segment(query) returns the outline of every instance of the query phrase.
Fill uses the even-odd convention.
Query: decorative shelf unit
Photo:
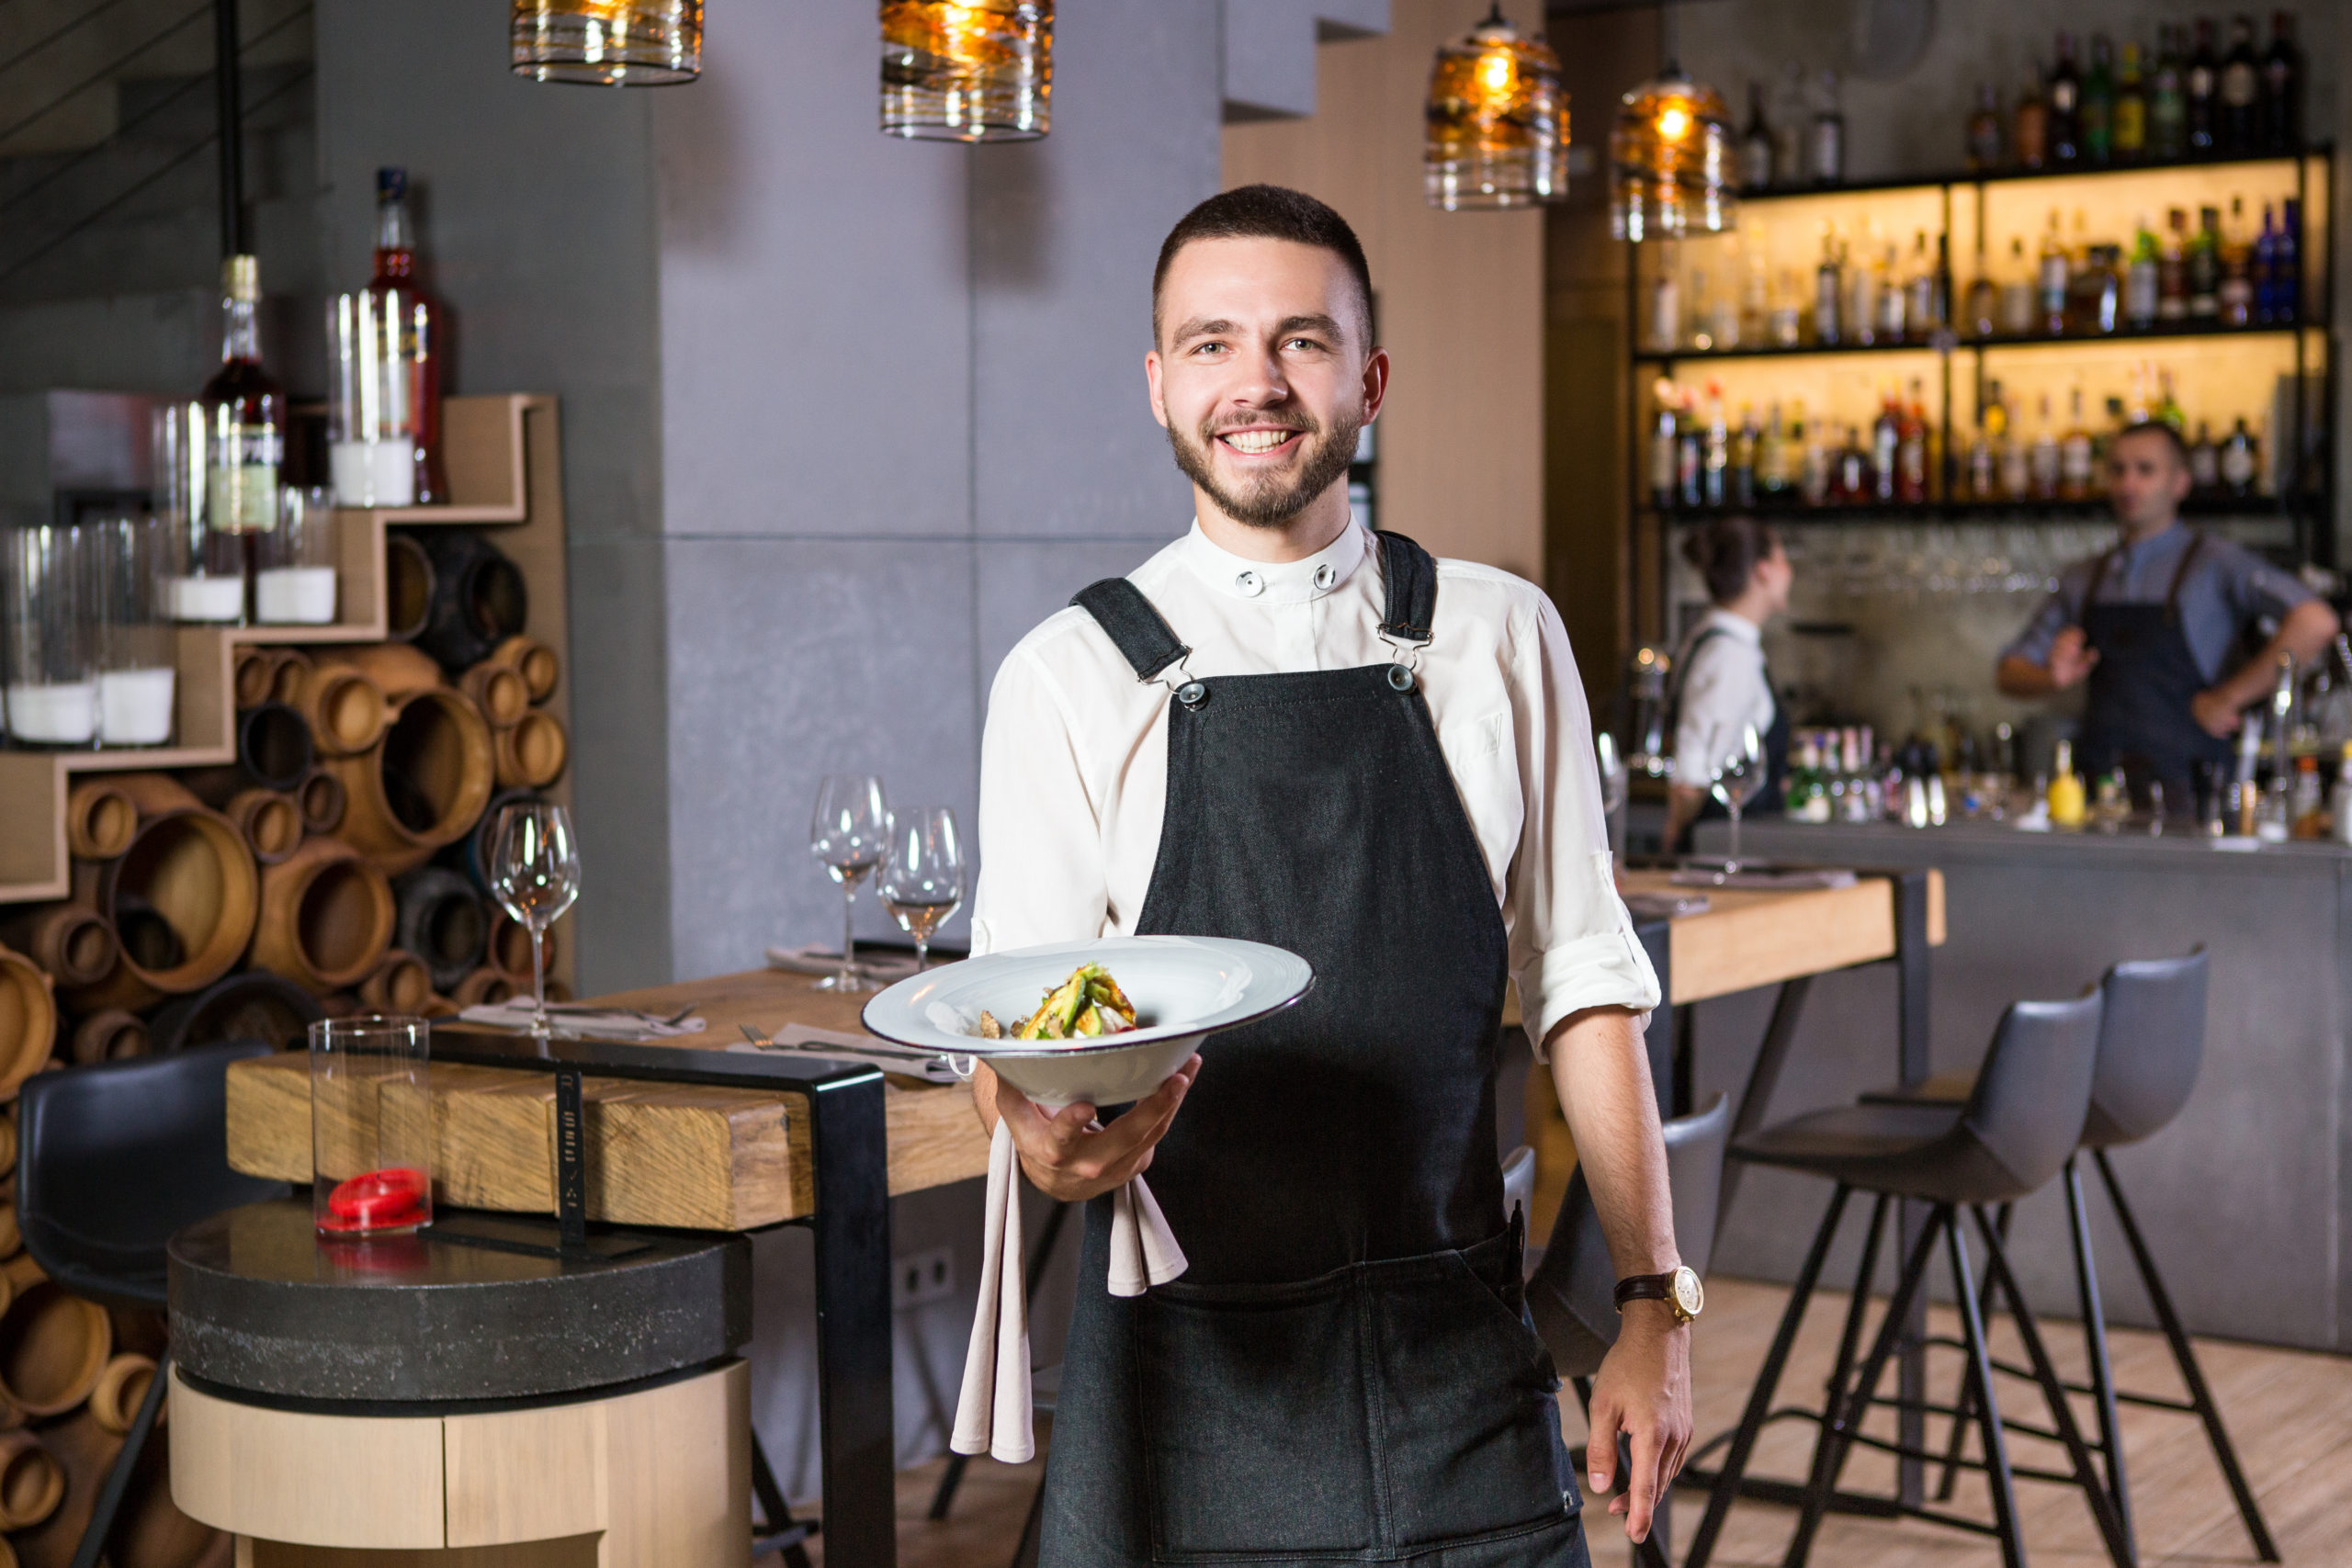
[[[559,415],[553,396],[510,394],[450,398],[444,406],[444,450],[454,502],[441,507],[338,511],[338,621],[333,625],[183,627],[176,633],[176,744],[162,747],[60,750],[0,749],[0,905],[62,898],[71,893],[65,806],[74,777],[108,773],[152,772],[234,764],[237,761],[232,673],[239,649],[254,645],[328,647],[384,642],[389,635],[387,529],[459,524],[496,528],[496,542],[521,571],[530,598],[533,635],[561,652],[569,650]],[[560,682],[545,705],[570,731],[569,686]],[[568,800],[568,775],[551,792]]]
[[[1647,292],[1664,266],[1682,265],[1687,302],[1698,267],[1671,259],[1723,239],[1636,246],[1626,281],[1627,525],[1633,558],[1652,563],[1657,634],[1670,638],[1676,531],[1730,510],[1657,506],[1650,483],[1650,445],[1658,410],[1651,384],[1678,375],[1729,380],[1757,401],[1801,397],[1801,389],[1864,398],[1890,380],[1932,386],[1935,451],[1928,503],[1810,507],[1770,502],[1750,510],[1792,525],[2081,522],[2105,515],[2101,502],[1977,501],[1962,496],[1965,444],[1991,382],[2048,397],[2063,378],[2103,371],[2119,381],[2132,365],[2172,352],[2197,372],[2180,377],[2184,402],[2232,405],[2215,427],[2225,434],[2233,417],[2284,426],[2290,449],[2264,462],[2277,475],[2268,493],[2242,498],[2198,497],[2184,513],[2213,519],[2267,521],[2282,527],[2296,562],[2335,567],[2334,423],[2337,377],[2334,336],[2334,146],[2320,143],[2295,154],[2177,163],[1951,174],[1857,185],[1776,189],[1742,197],[1741,243],[1763,244],[1766,270],[1796,270],[1809,286],[1825,235],[1836,222],[1869,225],[1909,265],[1923,235],[1954,319],[1980,266],[2008,273],[1992,242],[2025,239],[2029,262],[2044,224],[2025,220],[2042,207],[2076,214],[2070,247],[2094,208],[2100,240],[2120,236],[2142,218],[2157,227],[2166,208],[2228,207],[2232,195],[2251,194],[2257,216],[2262,201],[2295,197],[2301,216],[2300,314],[2290,321],[2237,327],[2195,321],[2096,335],[1967,336],[1947,328],[1896,343],[1644,348]]]

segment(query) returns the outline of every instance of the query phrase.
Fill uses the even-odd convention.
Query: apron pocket
[[[1370,1466],[1361,1340],[1354,1282],[1346,1271],[1299,1286],[1189,1292],[1181,1286],[1157,1288],[1136,1302],[1137,1379],[1151,1524],[1159,1556],[1169,1560],[1206,1553],[1361,1551],[1374,1544],[1376,1506]]]
[[[1415,1546],[1489,1534],[1575,1512],[1578,1504],[1559,1432],[1556,1375],[1551,1357],[1521,1314],[1509,1306],[1457,1251],[1430,1258],[1438,1267],[1384,1282],[1374,1295],[1375,1354],[1384,1384],[1381,1410],[1385,1481],[1398,1546]]]

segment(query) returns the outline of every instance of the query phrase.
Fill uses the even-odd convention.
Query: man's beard
[[[1219,432],[1204,424],[1195,440],[1170,423],[1167,430],[1177,466],[1226,515],[1247,525],[1270,528],[1286,525],[1349,470],[1363,423],[1361,417],[1343,417],[1326,434],[1306,415],[1288,415],[1282,418],[1261,416],[1248,423],[1261,427],[1271,425],[1299,432],[1307,451],[1293,479],[1270,471],[1241,491],[1227,488],[1214,471],[1211,446]]]

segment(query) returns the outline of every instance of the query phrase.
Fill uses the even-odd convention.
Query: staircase
[[[219,266],[221,252],[213,0],[0,0],[0,394],[73,387],[186,396],[200,384],[217,360]],[[322,270],[312,93],[311,0],[243,0],[239,28],[246,224],[273,307],[274,361],[289,369],[313,358],[296,348],[315,340]]]

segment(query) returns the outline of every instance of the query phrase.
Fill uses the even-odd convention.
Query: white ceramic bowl
[[[1314,982],[1311,964],[1286,950],[1246,941],[1187,936],[1139,936],[1053,944],[990,954],[938,967],[900,981],[874,997],[863,1010],[865,1028],[885,1039],[927,1051],[984,1058],[1006,1080],[1040,1104],[1055,1109],[1081,1100],[1099,1105],[1126,1103],[1148,1094],[1186,1060],[1206,1036],[1255,1021],[1295,1003]],[[982,1039],[976,1033],[979,1013],[985,1009],[1009,1028],[1034,1012],[1045,996],[1087,962],[1102,964],[1136,1008],[1138,1028],[1115,1036],[1065,1043]]]

